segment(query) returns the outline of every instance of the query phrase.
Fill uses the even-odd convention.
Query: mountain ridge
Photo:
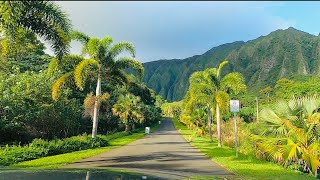
[[[171,59],[160,60],[144,63],[145,71],[143,81],[158,94],[162,96],[169,101],[181,100],[186,92],[189,85],[188,78],[193,72],[203,70],[207,68],[215,67],[223,60],[228,60],[229,62],[223,72],[224,74],[229,72],[236,71],[241,73],[245,76],[247,84],[258,89],[264,86],[273,85],[279,79],[283,77],[289,77],[298,74],[304,75],[319,74],[320,70],[320,41],[319,37],[291,27],[286,29],[281,29],[271,32],[267,35],[259,37],[255,39],[246,41],[238,41],[227,43],[214,47],[200,55],[196,55],[182,59]]]

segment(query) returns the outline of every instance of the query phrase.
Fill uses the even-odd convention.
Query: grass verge
[[[193,137],[192,140],[191,145],[198,149],[208,157],[217,163],[244,179],[261,179],[266,180],[270,179],[275,180],[298,180],[302,179],[306,180],[311,179],[317,179],[310,175],[304,174],[300,172],[285,168],[277,164],[257,159],[254,157],[247,156],[240,153],[238,158],[235,158],[235,150],[231,148],[227,147],[217,148],[217,142],[215,141],[211,143],[210,142],[208,137]],[[190,135],[194,135],[194,131],[189,129],[181,123],[175,118],[173,121],[175,128],[183,135],[185,139],[188,139]],[[190,179],[203,179],[199,176]]]
[[[98,148],[79,151],[52,156],[50,156],[33,160],[21,162],[19,163],[10,165],[9,168],[36,168],[34,169],[43,168],[59,168],[64,166],[64,165],[76,162],[82,159],[90,157],[110,150],[116,148],[126,145],[132,142],[145,136],[144,131],[144,129],[141,129],[130,135],[125,134],[127,133],[121,132],[110,136],[100,137],[107,139],[109,143],[109,146],[105,147]],[[155,124],[151,126],[151,132],[152,132],[159,127],[159,123],[155,123]]]

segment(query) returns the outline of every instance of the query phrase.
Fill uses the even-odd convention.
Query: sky
[[[142,62],[146,62],[164,59],[186,58],[195,55],[202,54],[214,47],[222,44],[237,41],[245,41],[254,39],[267,34],[278,29],[284,29],[291,27],[316,35],[320,33],[320,2],[233,2],[185,1],[162,1],[139,1],[122,1],[118,2],[102,1],[57,1],[56,3],[68,14],[73,24],[73,28],[85,33],[91,37],[95,37],[102,38],[109,35],[113,38],[114,42],[127,41],[133,43],[136,49],[136,58]],[[71,53],[80,54],[81,45],[76,42],[71,42]],[[47,52],[51,54],[52,52],[49,47]]]

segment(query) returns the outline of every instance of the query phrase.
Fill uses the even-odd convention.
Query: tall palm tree
[[[187,100],[186,107],[190,109],[194,108],[194,105],[201,104],[207,106],[208,116],[211,110],[212,115],[213,113],[213,108],[215,105],[215,113],[217,124],[217,131],[218,147],[221,147],[221,110],[223,111],[227,110],[231,93],[236,94],[243,92],[245,92],[247,88],[245,84],[245,79],[241,74],[236,72],[230,73],[221,78],[221,73],[222,69],[229,61],[224,61],[219,64],[218,68],[209,68],[203,71],[193,73],[189,79],[190,83],[189,90],[187,94]],[[208,117],[209,134],[211,130],[210,123],[210,117]]]
[[[109,35],[101,39],[96,38],[92,38],[80,32],[76,31],[72,33],[72,37],[77,40],[81,42],[83,46],[82,51],[82,55],[84,58],[87,54],[90,58],[85,58],[78,64],[74,70],[67,73],[61,76],[56,82],[53,86],[52,97],[56,100],[59,94],[59,89],[63,86],[65,81],[73,76],[76,86],[81,90],[83,90],[85,81],[91,77],[95,77],[97,81],[95,99],[93,117],[92,116],[93,122],[92,137],[95,138],[97,133],[99,111],[100,107],[100,103],[99,99],[101,96],[101,82],[102,80],[122,82],[127,82],[127,75],[123,69],[131,68],[137,71],[140,77],[142,76],[144,70],[142,64],[134,58],[135,54],[135,50],[132,44],[128,42],[121,42],[112,44],[112,39]],[[131,57],[118,57],[119,54],[126,51],[130,53]]]
[[[139,106],[140,98],[135,96],[134,95],[129,93],[124,96],[125,95],[120,95],[119,99],[118,100],[114,106],[113,105],[112,111],[114,115],[119,116],[121,120],[125,123],[125,131],[129,131],[132,129],[134,129],[134,125],[137,121],[141,123],[145,119],[143,114],[141,111],[141,106]]]
[[[261,110],[260,118],[262,126],[265,130],[262,134],[262,136],[254,136],[258,150],[264,154],[266,158],[280,163],[286,166],[292,163],[302,164],[304,171],[311,173],[317,176],[317,170],[320,166],[320,96],[307,96],[305,97],[296,97],[288,101],[289,102],[281,101],[277,102],[273,108],[265,108]]]
[[[23,29],[34,33],[42,37],[46,40],[50,42],[53,49],[58,58],[61,59],[63,55],[67,53],[69,49],[70,38],[69,34],[71,31],[71,22],[68,18],[66,13],[62,11],[58,5],[53,2],[47,1],[0,1],[0,29],[4,30],[4,33],[9,36],[14,38],[17,31],[17,29]]]

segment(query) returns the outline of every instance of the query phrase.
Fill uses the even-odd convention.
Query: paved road
[[[84,159],[79,162],[65,166],[65,168],[117,168],[163,177],[170,179],[179,179],[195,175],[209,175],[228,176],[232,174],[222,167],[210,160],[196,149],[190,145],[174,127],[172,121],[169,119],[165,119],[154,133],[146,136],[145,137],[127,145],[119,148],[113,149],[109,151],[90,158]]]

